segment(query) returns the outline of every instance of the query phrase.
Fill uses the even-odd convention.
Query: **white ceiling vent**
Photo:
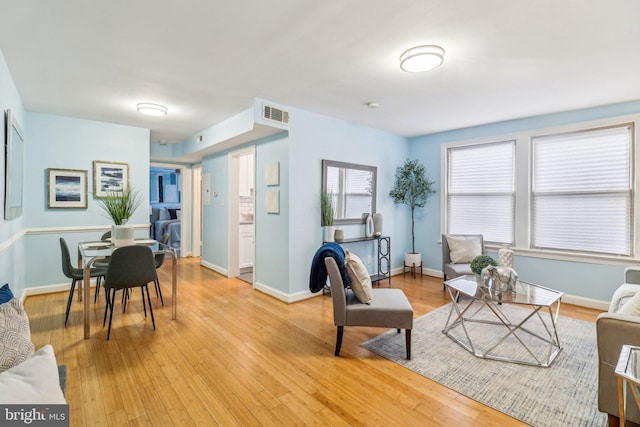
[[[289,124],[289,112],[284,110],[280,109],[267,105],[263,105],[263,119],[264,119],[284,124]]]

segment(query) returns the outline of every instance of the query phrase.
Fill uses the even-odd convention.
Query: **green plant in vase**
[[[133,228],[125,225],[140,205],[142,201],[138,192],[134,189],[128,189],[121,192],[108,192],[104,198],[99,199],[100,205],[114,224],[112,227],[112,241],[115,246],[123,246],[129,244],[133,244]]]
[[[334,219],[334,210],[330,195],[322,191],[321,196],[321,214],[322,224],[325,228],[324,229],[325,233],[324,238],[325,241],[334,241],[334,231],[333,227]]]
[[[497,262],[491,257],[487,255],[479,255],[474,258],[471,263],[471,269],[475,275],[481,275],[482,270],[486,267],[490,265],[497,266]]]

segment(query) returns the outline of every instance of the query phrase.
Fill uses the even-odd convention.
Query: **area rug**
[[[412,360],[406,360],[404,333],[399,334],[393,329],[362,344],[367,349],[468,397],[526,423],[538,427],[561,426],[606,426],[607,416],[597,410],[597,391],[598,385],[596,335],[595,324],[562,316],[558,317],[557,326],[560,343],[562,349],[550,367],[546,368],[477,358],[442,333],[451,308],[451,303],[414,320],[412,333]],[[521,351],[517,343],[508,340],[499,346],[505,354]],[[514,316],[524,309],[505,305],[502,309]],[[485,337],[489,342],[497,333],[488,326]]]

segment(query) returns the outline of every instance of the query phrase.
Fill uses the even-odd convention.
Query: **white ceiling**
[[[109,0],[100,2],[81,0],[0,0],[0,45],[26,110],[150,128],[153,141],[178,142],[252,106],[254,97],[410,136],[522,117],[640,99],[640,0],[385,0],[241,0],[229,1]],[[409,74],[399,69],[398,57],[406,48],[422,44],[439,44],[446,50],[445,64],[429,73]],[[136,113],[135,103],[147,101],[167,105],[170,114],[163,118],[150,118]],[[370,100],[381,104],[376,110],[365,107]]]

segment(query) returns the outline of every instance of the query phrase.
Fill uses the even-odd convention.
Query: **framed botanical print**
[[[111,162],[94,160],[94,198],[104,198],[110,193],[127,191],[129,185],[129,167],[128,163]]]
[[[48,168],[47,170],[48,184],[48,208],[78,208],[87,209],[87,178],[88,174],[87,170],[61,169]]]

